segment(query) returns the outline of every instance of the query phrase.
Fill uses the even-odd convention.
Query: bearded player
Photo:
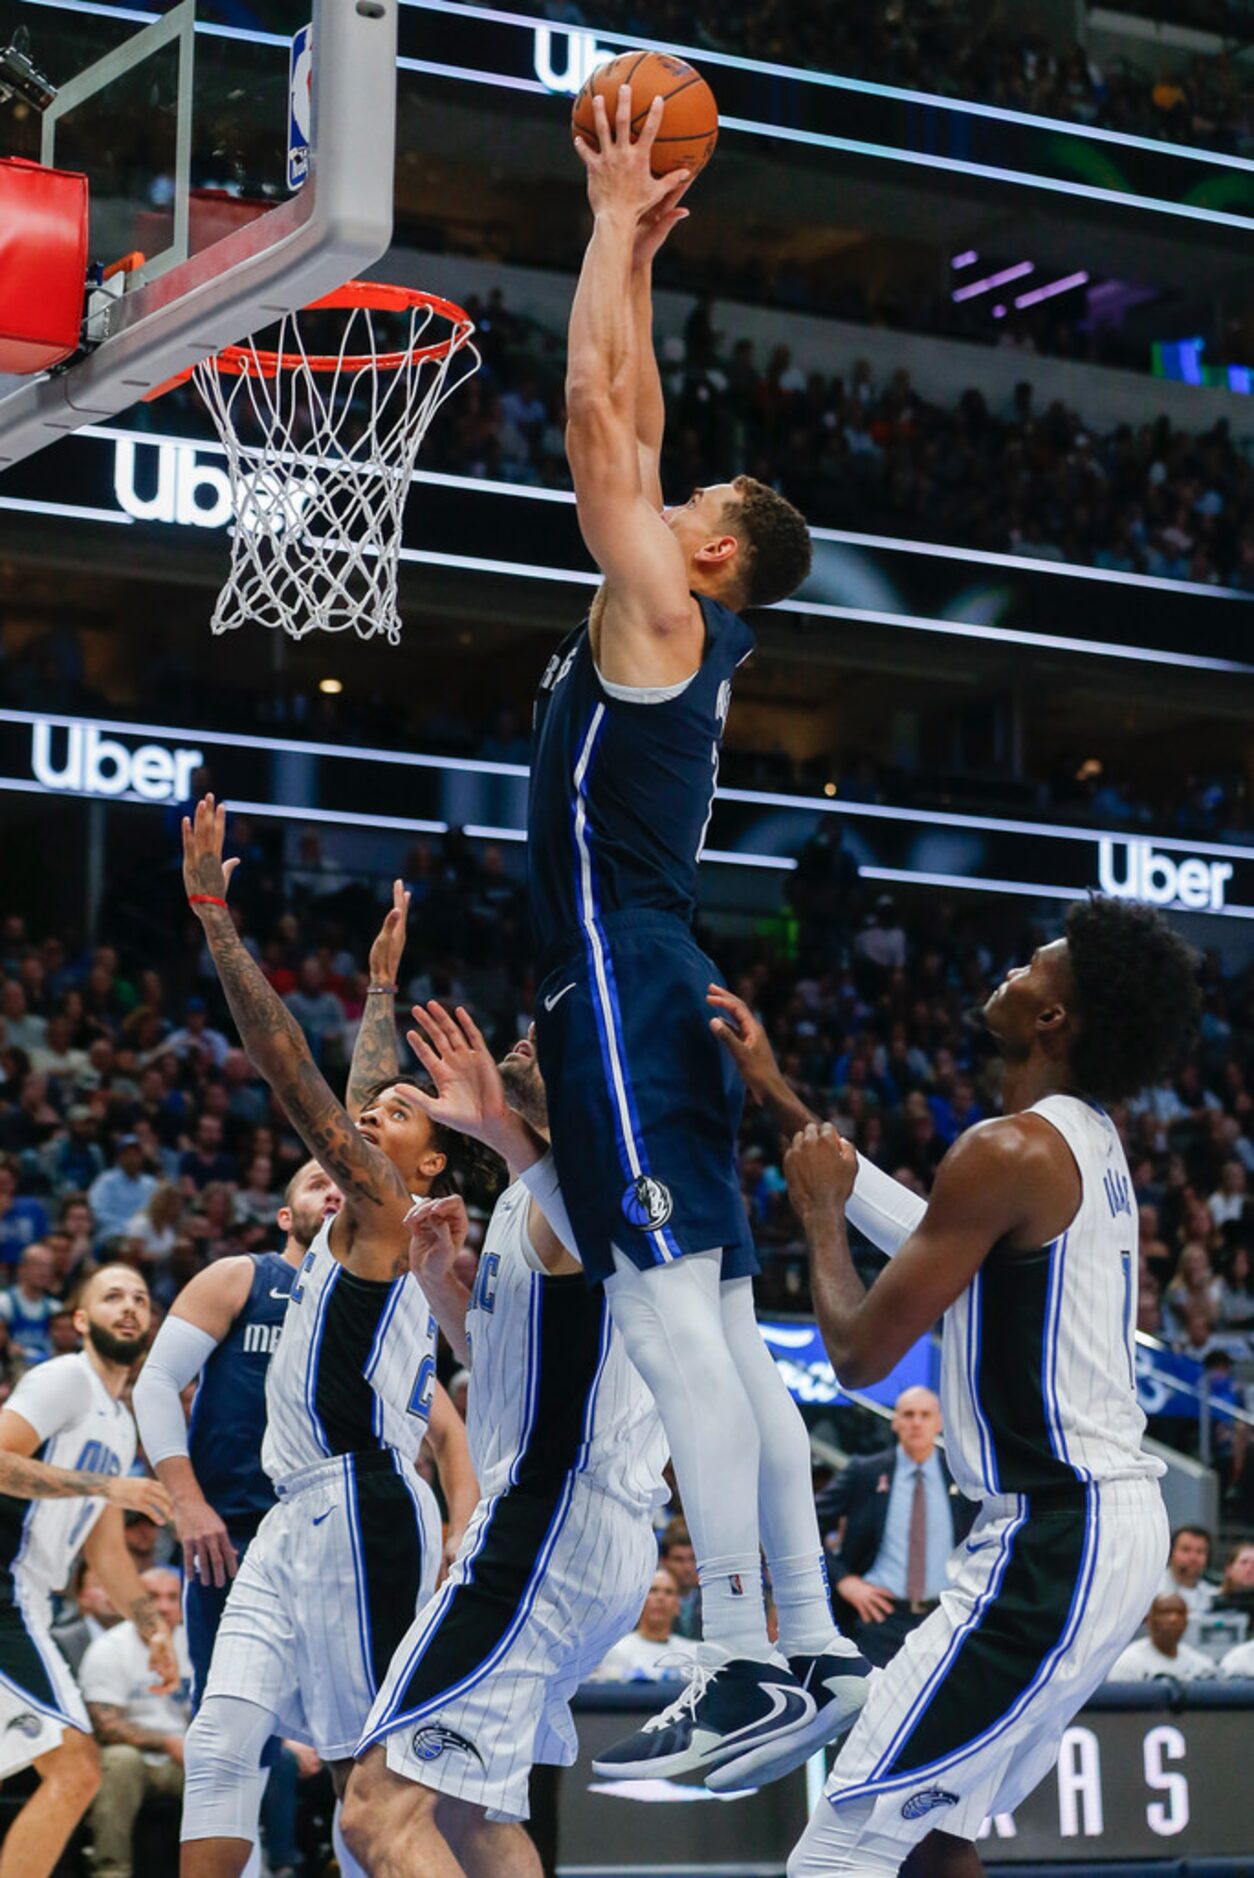
[[[595,219],[569,322],[567,446],[584,540],[605,577],[588,619],[550,661],[537,702],[529,817],[530,894],[536,945],[544,976],[536,1006],[538,1057],[549,1097],[555,1167],[587,1279],[603,1285],[628,1354],[657,1400],[697,1554],[704,1628],[703,1664],[681,1701],[596,1763],[605,1775],[670,1775],[735,1767],[752,1750],[756,1779],[778,1777],[840,1731],[864,1701],[868,1665],[834,1627],[813,1500],[808,1435],[756,1327],[750,1278],[757,1267],[733,1160],[743,1088],[706,1026],[705,997],[713,969],[692,938],[698,860],[709,819],[733,675],[755,643],[738,610],[783,599],[806,577],[812,551],[803,517],[772,490],[747,477],[695,492],[681,508],[663,508],[658,474],[664,412],[651,335],[651,258],[680,219],[684,172],[658,182],[649,169],[662,106],[657,100],[633,144],[629,91],[621,90],[614,132],[596,99],[598,150],[579,144]],[[767,1638],[759,1548],[766,1552],[779,1616],[781,1656]]]

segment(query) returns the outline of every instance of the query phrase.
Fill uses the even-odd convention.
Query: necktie
[[[908,1540],[906,1594],[908,1601],[914,1603],[923,1601],[926,1596],[927,1522],[926,1490],[923,1469],[918,1466],[915,1471]]]

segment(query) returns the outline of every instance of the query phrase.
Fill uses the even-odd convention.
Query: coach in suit
[[[828,1549],[828,1572],[841,1605],[841,1622],[870,1661],[881,1666],[895,1654],[906,1636],[934,1609],[945,1583],[948,1555],[971,1528],[977,1508],[958,1493],[936,1443],[941,1427],[940,1401],[931,1390],[913,1386],[897,1399],[892,1424],[897,1446],[853,1460],[818,1500],[819,1525]]]

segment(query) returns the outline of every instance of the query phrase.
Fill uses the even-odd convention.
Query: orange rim
[[[223,375],[275,379],[281,372],[305,369],[320,373],[399,370],[404,364],[443,360],[466,343],[475,330],[473,321],[458,304],[431,293],[378,282],[352,281],[309,304],[303,311],[364,309],[373,311],[404,312],[423,307],[447,321],[453,329],[448,338],[433,344],[384,353],[336,354],[260,351],[248,345],[230,345],[203,362]],[[145,395],[147,402],[190,380],[195,368],[188,368]]]

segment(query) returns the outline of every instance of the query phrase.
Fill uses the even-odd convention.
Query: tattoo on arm
[[[377,1088],[399,1074],[399,1049],[394,999],[388,995],[377,993],[366,997],[351,1063],[346,1095],[346,1111],[355,1122]]]
[[[35,1500],[102,1496],[107,1477],[89,1471],[63,1469],[5,1451],[0,1453],[0,1491],[16,1498]]]
[[[134,1625],[140,1636],[146,1641],[150,1641],[154,1633],[163,1626],[154,1598],[146,1591],[142,1591],[140,1595],[132,1599],[127,1606],[126,1615]]]
[[[87,1707],[96,1736],[104,1745],[128,1745],[144,1751],[165,1751],[165,1740],[159,1733],[132,1720],[124,1708],[110,1704],[88,1701]]]
[[[362,1137],[314,1063],[304,1033],[239,939],[227,909],[215,907],[201,922],[227,1001],[248,1057],[271,1086],[309,1150],[340,1185],[349,1201],[380,1207],[408,1196],[399,1172]]]

